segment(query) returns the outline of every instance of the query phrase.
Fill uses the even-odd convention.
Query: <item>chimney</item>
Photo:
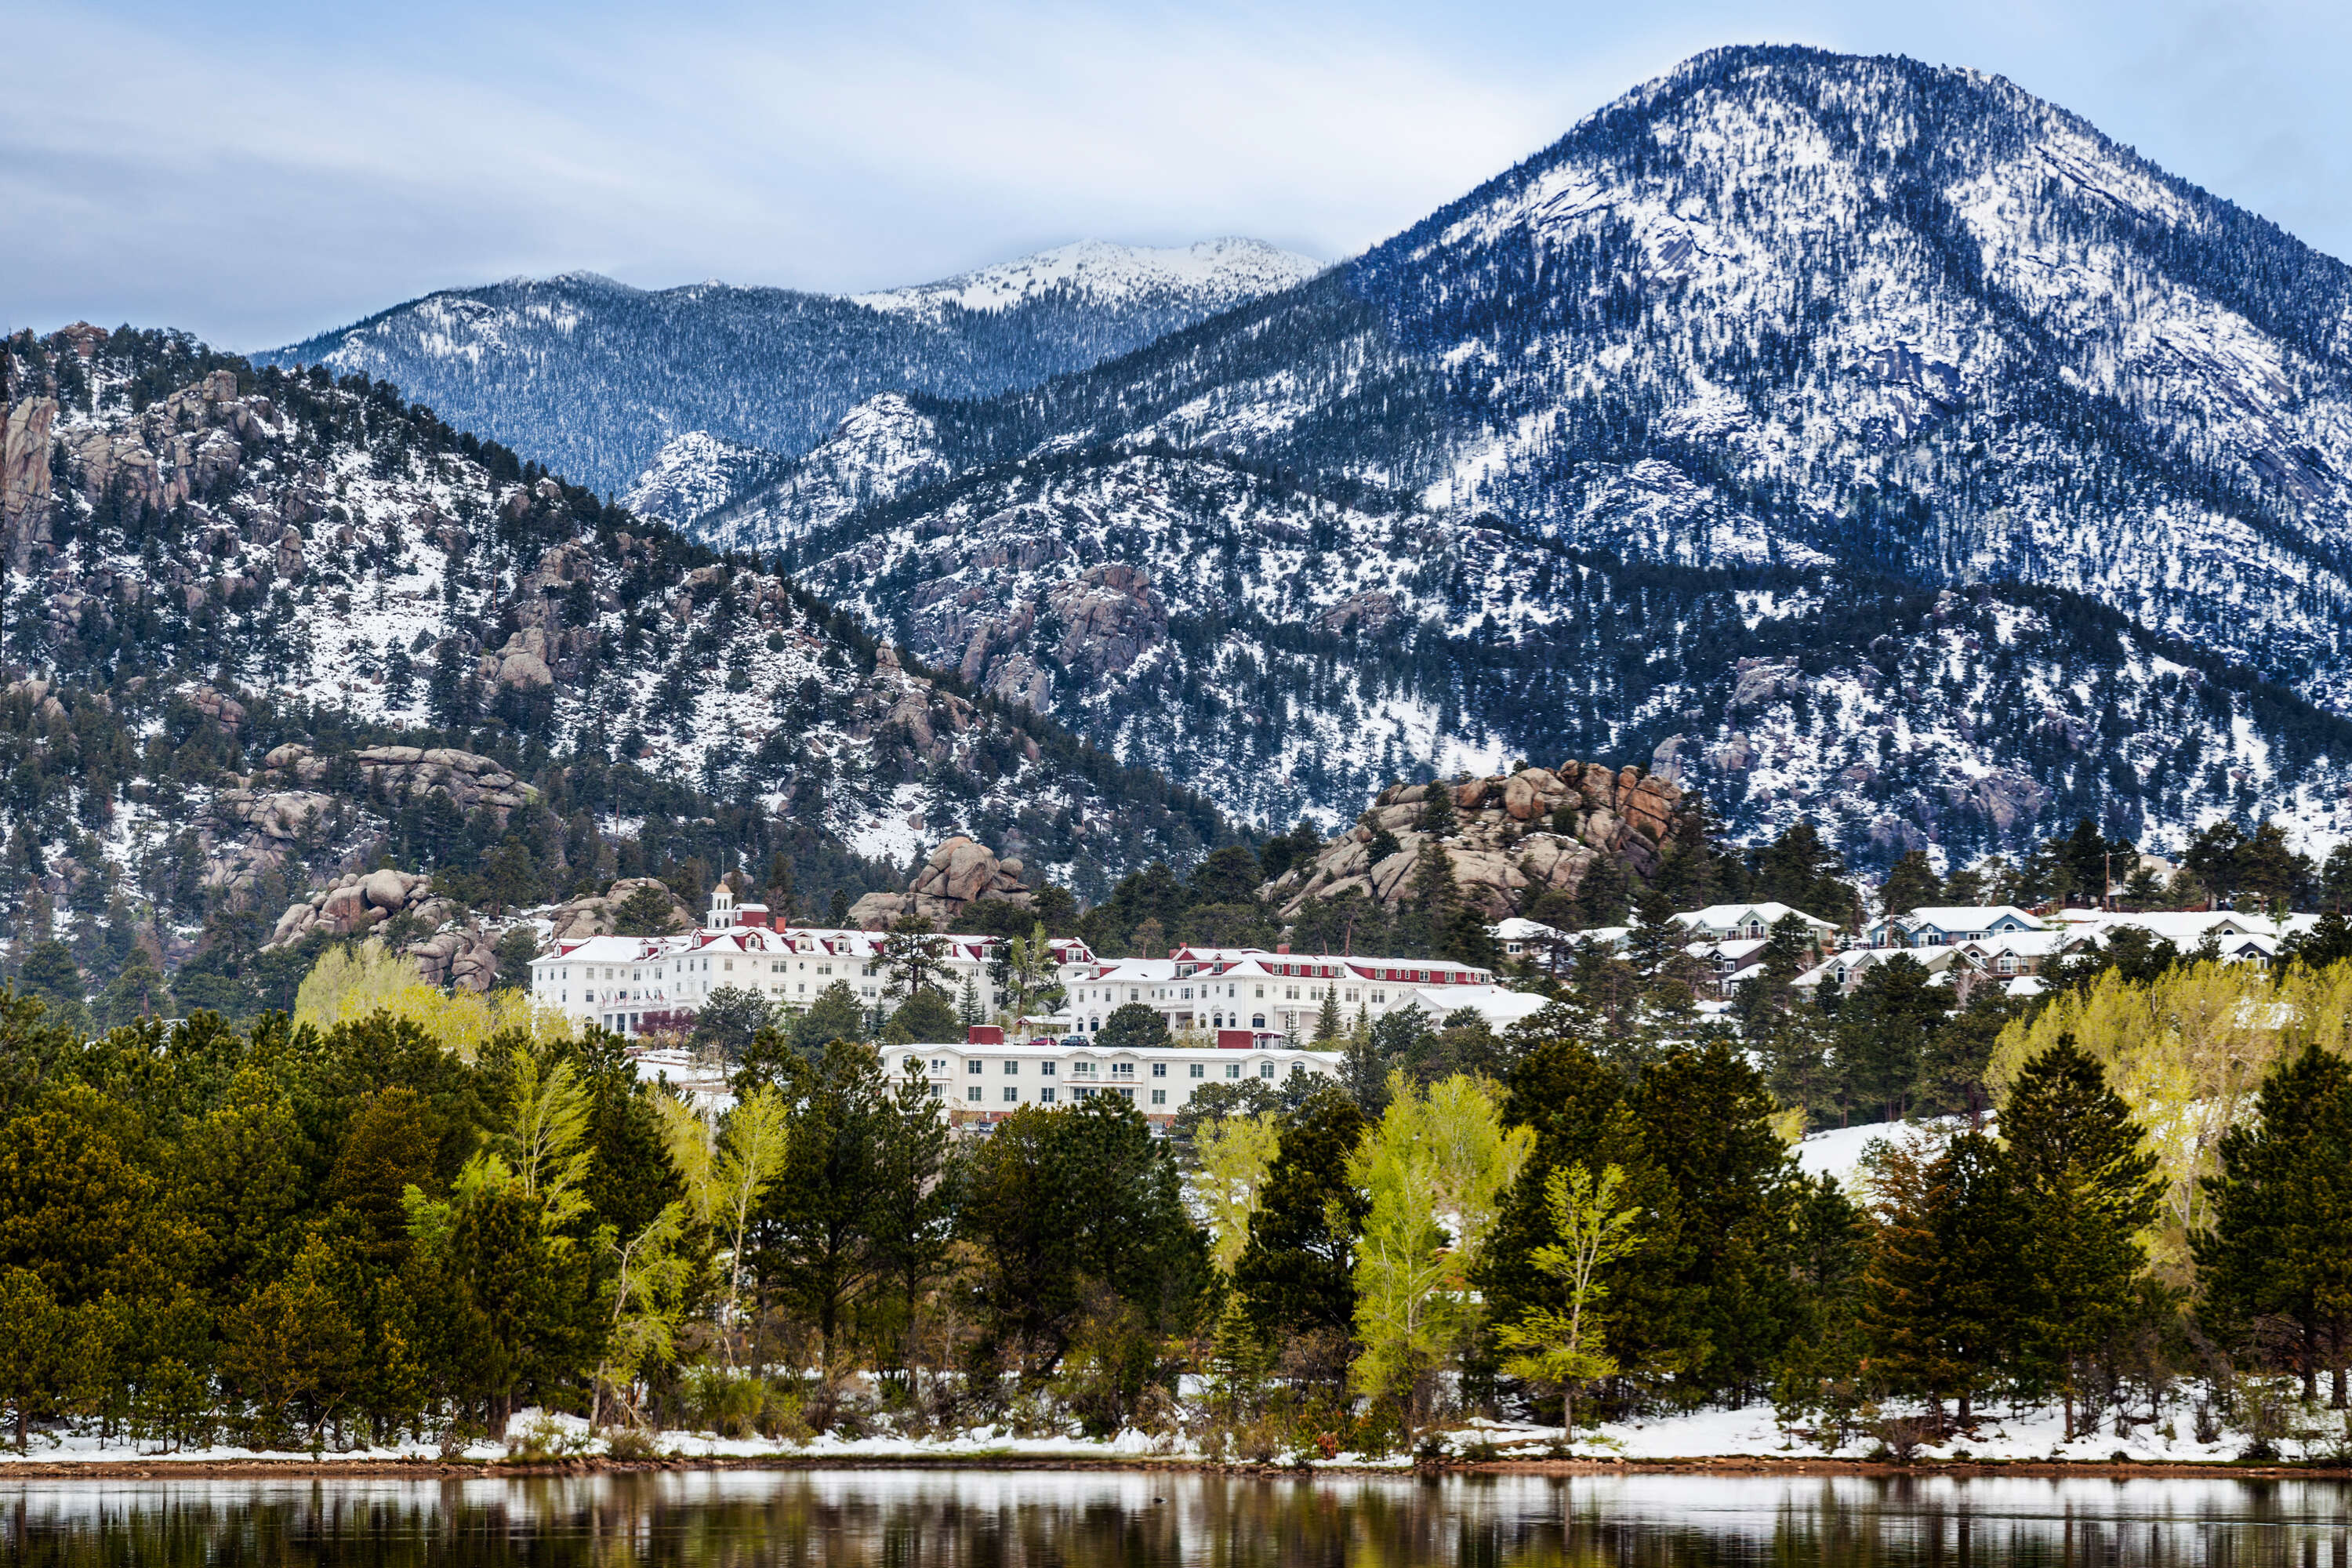
[[[1276,943],[1275,950],[1276,953],[1282,955],[1288,955],[1291,950],[1288,942],[1285,942]]]

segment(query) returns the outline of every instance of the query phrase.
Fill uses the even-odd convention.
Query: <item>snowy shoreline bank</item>
[[[706,1470],[919,1469],[1173,1470],[1293,1476],[1403,1474],[1431,1471],[1539,1474],[1756,1473],[1795,1475],[2078,1478],[2197,1475],[2249,1479],[2352,1479],[2352,1458],[2335,1441],[2293,1442],[2274,1460],[2248,1460],[2242,1434],[2208,1445],[2137,1430],[2128,1439],[2100,1433],[2064,1443],[2032,1413],[1981,1420],[1976,1432],[1918,1448],[1907,1462],[1895,1459],[1866,1436],[1828,1453],[1780,1428],[1769,1405],[1616,1424],[1580,1433],[1572,1457],[1558,1453],[1559,1428],[1475,1420],[1439,1434],[1439,1454],[1255,1458],[1214,1457],[1186,1439],[1128,1430],[1110,1439],[1015,1436],[987,1427],[949,1437],[820,1436],[803,1444],[668,1431],[616,1456],[575,1416],[537,1416],[516,1440],[449,1451],[422,1443],[335,1453],[260,1451],[224,1447],[162,1453],[49,1434],[28,1453],[0,1452],[0,1484],[15,1479],[343,1478],[487,1479]]]

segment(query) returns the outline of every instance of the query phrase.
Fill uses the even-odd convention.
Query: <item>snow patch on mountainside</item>
[[[777,453],[716,437],[706,431],[692,431],[672,438],[621,497],[622,503],[638,514],[683,528],[772,477],[788,461]]]
[[[852,409],[824,442],[761,486],[746,486],[735,492],[740,501],[698,513],[694,532],[715,548],[765,552],[808,531],[834,523],[864,507],[879,504],[948,478],[952,471],[940,448],[937,423],[904,395],[893,393],[872,398]]]
[[[950,305],[969,310],[1001,311],[1060,289],[1104,305],[1179,294],[1210,306],[1234,304],[1301,282],[1322,270],[1324,264],[1253,238],[1226,237],[1180,247],[1145,247],[1087,239],[929,284],[853,296],[856,302],[884,311],[932,314]]]

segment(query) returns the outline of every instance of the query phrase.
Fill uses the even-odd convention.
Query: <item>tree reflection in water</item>
[[[2130,1568],[2210,1563],[2227,1568],[2352,1568],[2352,1486],[2331,1482],[1744,1478],[1689,1475],[1278,1479],[1137,1472],[738,1471],[469,1481],[0,1481],[0,1560],[44,1568],[284,1568],[296,1564],[549,1568],[1664,1568],[1764,1563],[1775,1568]]]

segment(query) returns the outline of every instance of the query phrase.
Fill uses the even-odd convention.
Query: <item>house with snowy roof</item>
[[[1790,915],[1798,916],[1816,937],[1827,939],[1837,931],[1835,923],[1780,902],[1763,901],[1752,903],[1719,904],[1693,911],[1676,912],[1670,917],[1693,941],[1717,942],[1753,940],[1768,937],[1775,924]]]
[[[1922,907],[1899,915],[1885,915],[1864,927],[1860,937],[1865,945],[1875,948],[1929,948],[1977,941],[2013,933],[2046,930],[2045,923],[2026,910],[2011,906],[1986,907]]]

